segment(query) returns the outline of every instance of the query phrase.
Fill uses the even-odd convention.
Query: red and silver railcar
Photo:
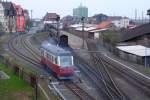
[[[73,56],[70,51],[64,49],[48,42],[44,42],[41,47],[41,55],[42,55],[41,59],[41,63],[46,65],[49,69],[55,73],[59,79],[71,79],[74,73],[75,69],[73,60]]]

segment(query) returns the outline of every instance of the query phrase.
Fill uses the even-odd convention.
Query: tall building
[[[88,8],[84,6],[82,6],[82,3],[78,8],[74,8],[73,11],[73,16],[78,17],[83,17],[87,18],[88,16]]]

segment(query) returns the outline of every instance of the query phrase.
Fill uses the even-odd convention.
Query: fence
[[[118,57],[123,60],[136,64],[142,65],[146,64],[144,63],[145,61],[145,57],[137,56],[136,55],[125,52],[122,51],[118,49],[114,46],[110,44],[106,43],[100,44],[102,43],[97,43],[100,45],[102,45],[100,46],[105,48],[114,55]],[[150,62],[149,64],[150,59],[149,55],[146,60],[147,60],[147,67],[150,67]]]
[[[37,83],[38,79],[36,75],[31,73],[28,73],[21,67],[20,66],[13,63],[11,62],[13,61],[11,61],[3,56],[4,55],[0,55],[0,59],[3,64],[7,67],[11,68],[13,73],[17,76],[24,80],[35,89],[35,99],[37,96]]]

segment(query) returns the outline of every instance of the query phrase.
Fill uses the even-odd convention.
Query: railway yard
[[[150,88],[149,84],[150,82],[150,78],[144,74],[141,73],[129,67],[124,67],[125,65],[117,61],[110,57],[108,57],[107,53],[108,52],[104,53],[104,50],[98,49],[94,40],[90,40],[90,39],[86,41],[87,45],[85,49],[79,49],[83,45],[78,41],[83,41],[78,37],[73,35],[63,31],[61,32],[68,36],[69,41],[69,45],[73,48],[72,54],[74,55],[74,60],[76,67],[76,71],[74,76],[72,80],[60,80],[55,77],[54,76],[51,72],[41,65],[40,61],[41,57],[40,48],[41,43],[47,39],[49,39],[49,34],[44,33],[40,35],[39,34],[41,33],[33,34],[15,35],[11,37],[12,38],[8,41],[8,45],[4,47],[9,49],[11,54],[15,59],[19,59],[20,64],[21,63],[25,63],[27,65],[27,69],[29,69],[37,75],[38,79],[38,88],[42,90],[45,96],[48,100],[58,99],[69,100],[149,100],[150,98]]]
[[[38,1],[34,0],[30,1],[26,0],[21,1],[13,0],[8,1],[6,0],[1,0],[0,3],[0,100],[150,100],[150,11],[148,3],[135,1],[111,1],[105,2],[96,0],[91,2],[90,0],[62,1],[53,0],[51,1]],[[76,4],[80,2],[80,5],[75,9]],[[44,16],[42,15],[46,10],[51,12],[46,12]],[[72,11],[72,15],[69,15],[70,11]],[[134,14],[131,11],[135,9]],[[107,14],[103,13],[107,11]]]

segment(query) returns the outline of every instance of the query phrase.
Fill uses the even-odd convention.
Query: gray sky
[[[137,9],[138,16],[142,17],[142,11],[144,12],[144,16],[146,16],[146,10],[150,8],[149,3],[150,5],[150,0],[9,0],[7,1],[11,1],[21,5],[22,7],[27,9],[30,10],[32,9],[33,11],[33,17],[35,18],[39,18],[44,16],[46,12],[55,12],[61,15],[61,17],[67,15],[72,15],[72,9],[78,7],[80,4],[82,2],[84,6],[87,6],[89,10],[89,16],[91,16],[98,13],[103,13],[109,15],[114,15],[127,16],[131,18],[134,18],[135,14],[135,9]]]

